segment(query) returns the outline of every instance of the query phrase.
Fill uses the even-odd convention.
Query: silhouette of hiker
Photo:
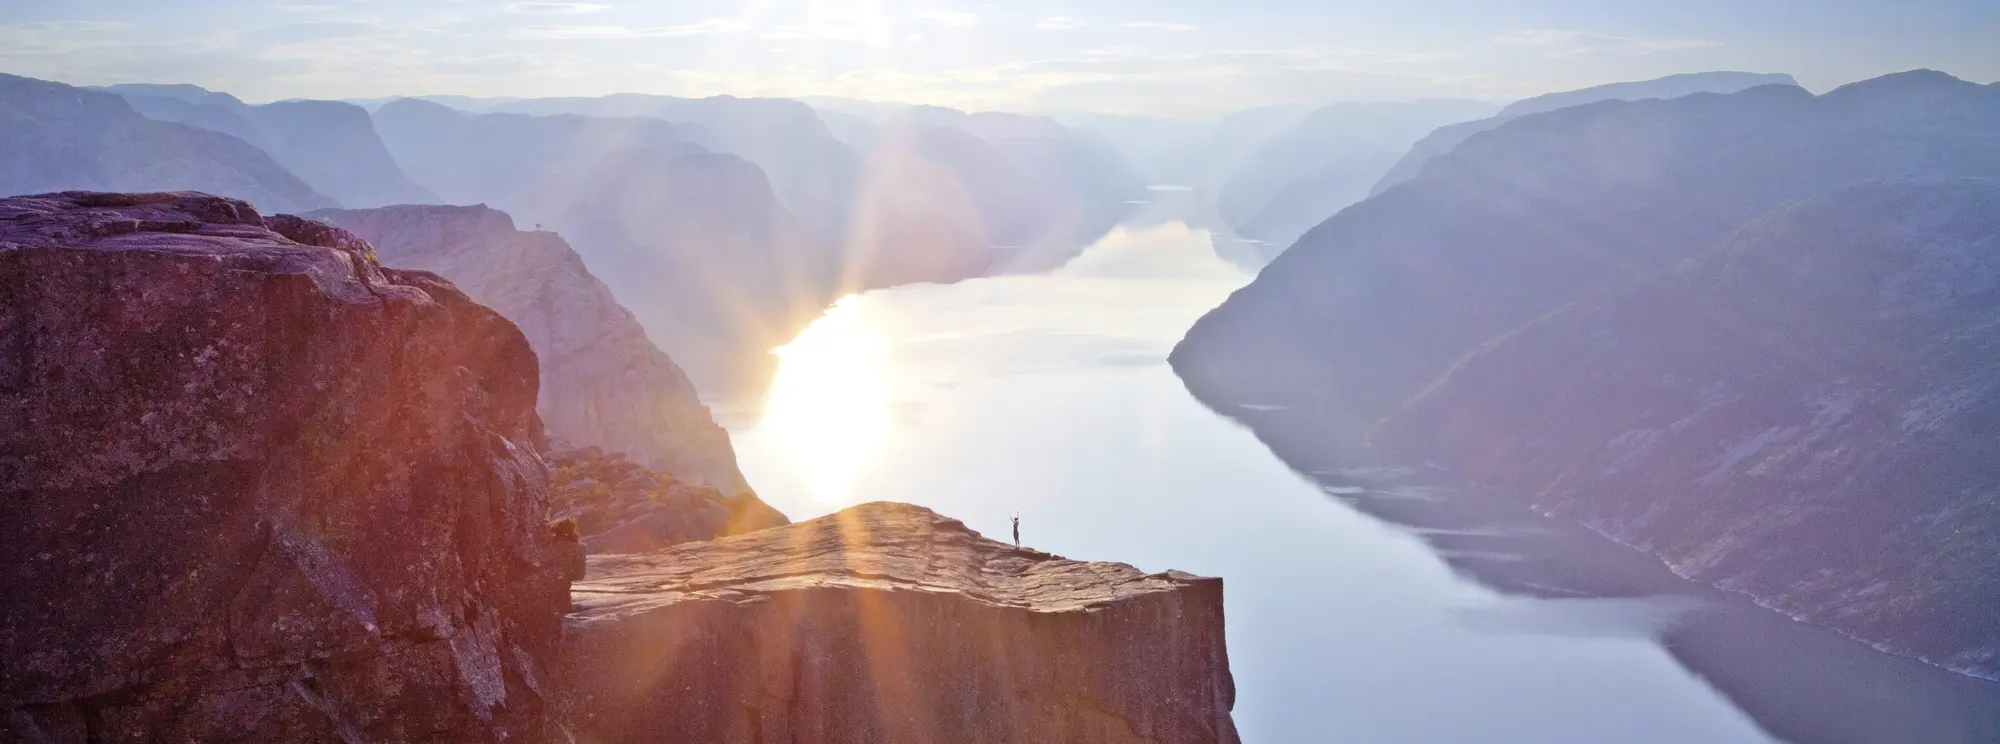
[[[1012,521],[1013,537],[1014,543],[1018,549],[1020,546],[1020,518],[1018,514],[1012,516],[1011,521]]]

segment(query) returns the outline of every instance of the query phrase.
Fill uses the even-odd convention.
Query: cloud
[[[934,10],[932,11],[920,11],[914,14],[916,18],[929,21],[950,27],[969,27],[977,24],[978,18],[975,14],[963,12]]]
[[[1198,30],[1197,26],[1191,24],[1172,22],[1146,21],[1136,21],[1123,24],[1125,28],[1168,31],[1175,32],[1185,32]]]
[[[1053,16],[1040,20],[1034,24],[1034,29],[1050,31],[1068,31],[1082,28],[1086,25],[1077,19],[1065,16]]]
[[[592,13],[604,10],[607,6],[601,4],[578,2],[539,1],[535,2],[510,2],[503,7],[507,13],[523,14],[566,15]]]
[[[516,27],[510,30],[508,36],[517,39],[554,40],[592,40],[676,38],[738,33],[747,29],[747,25],[738,20],[715,18],[687,24],[647,27],[635,27],[611,25],[548,25]]]
[[[1655,39],[1624,37],[1566,30],[1532,29],[1512,32],[1493,38],[1492,42],[1499,45],[1540,48],[1547,50],[1548,57],[1559,58],[1603,54],[1644,54],[1721,46],[1718,42],[1693,39]]]

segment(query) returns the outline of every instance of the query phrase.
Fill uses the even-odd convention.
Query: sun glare
[[[809,485],[816,499],[829,504],[849,504],[855,479],[870,464],[886,433],[889,383],[885,340],[868,322],[863,310],[852,297],[842,300],[787,345],[775,350],[780,362],[768,394],[759,428],[770,434],[791,465]]]

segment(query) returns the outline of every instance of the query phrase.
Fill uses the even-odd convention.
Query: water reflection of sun
[[[840,505],[852,503],[855,478],[871,463],[886,433],[888,421],[889,367],[886,361],[887,342],[871,327],[863,310],[852,297],[842,300],[787,345],[775,351],[780,361],[767,396],[759,428],[768,435],[821,502]]]

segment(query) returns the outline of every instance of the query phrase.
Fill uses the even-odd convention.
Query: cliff
[[[566,590],[561,546],[546,522],[547,476],[537,454],[536,361],[515,326],[429,273],[381,268],[353,235],[293,217],[263,218],[245,202],[195,194],[66,194],[0,199],[0,507],[0,712],[0,740],[43,742],[154,741],[541,741],[547,730]]]
[[[1750,593],[1795,617],[1833,626],[1927,660],[1991,678],[2000,676],[2000,470],[1988,448],[2000,408],[2000,180],[1974,179],[1936,182],[1886,181],[1836,189],[1755,219],[1698,260],[1667,276],[1560,309],[1475,352],[1379,429],[1380,439],[1482,480],[1532,494],[1537,505],[1659,554],[1682,575]]]
[[[309,215],[349,230],[370,241],[385,264],[436,272],[519,326],[541,361],[538,409],[550,432],[574,444],[625,453],[637,461],[694,484],[711,486],[731,496],[750,490],[737,466],[727,432],[714,422],[681,367],[651,343],[636,317],[621,305],[562,238],[555,233],[519,231],[508,214],[482,206],[403,206],[369,210],[323,210]]]
[[[873,503],[805,523],[645,554],[594,556],[588,579],[576,585],[568,628],[566,686],[574,733],[580,743],[634,741],[645,733],[701,742],[1133,742],[1236,742],[1230,711],[1235,697],[1224,645],[1221,582],[1173,572],[1149,575],[1122,564],[1082,563],[999,544],[918,506]]]
[[[194,189],[247,200],[266,210],[302,210],[331,206],[335,203],[250,143],[229,134],[145,118],[117,95],[0,73],[0,195],[79,189],[127,191]]]

